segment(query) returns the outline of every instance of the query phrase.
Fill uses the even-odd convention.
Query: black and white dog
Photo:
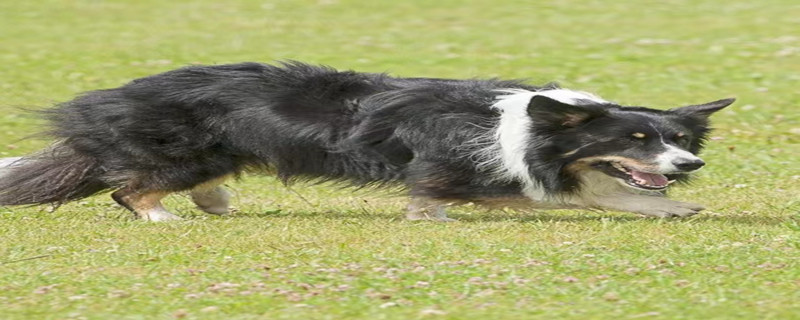
[[[533,86],[517,81],[402,78],[344,71],[292,62],[276,66],[254,63],[211,66],[192,66],[135,80],[119,88],[90,92],[42,113],[52,123],[48,133],[58,141],[46,150],[12,161],[7,159],[0,175],[0,205],[59,204],[111,189],[113,199],[143,219],[152,221],[180,219],[162,207],[160,200],[170,193],[188,190],[197,207],[212,214],[228,213],[228,194],[219,184],[247,169],[274,173],[286,183],[296,180],[345,180],[355,185],[405,184],[411,197],[407,218],[447,221],[444,209],[447,205],[470,202],[479,204],[536,208],[599,208],[632,212],[655,217],[689,216],[704,208],[699,205],[668,200],[663,195],[671,181],[681,181],[705,164],[698,156],[709,129],[708,116],[734,102],[730,99],[666,110],[622,106],[587,93],[561,89],[555,85]]]

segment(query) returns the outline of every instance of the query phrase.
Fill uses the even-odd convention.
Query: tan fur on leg
[[[113,193],[112,197],[119,203],[135,213],[138,218],[147,221],[158,221],[181,220],[181,218],[171,213],[164,208],[160,201],[163,198],[168,194],[168,192],[158,191],[145,192],[141,193],[133,192],[127,189],[122,189]]]

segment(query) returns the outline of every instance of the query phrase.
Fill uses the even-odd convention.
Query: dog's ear
[[[565,103],[543,95],[535,95],[530,101],[527,109],[529,114],[534,122],[546,123],[566,128],[578,127],[592,119],[602,116],[606,114],[606,110],[598,105],[574,105]]]
[[[704,119],[709,117],[712,114],[732,104],[735,100],[735,98],[729,98],[698,105],[693,105],[687,106],[671,109],[669,111],[680,115]]]

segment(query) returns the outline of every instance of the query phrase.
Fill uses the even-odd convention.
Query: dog
[[[735,102],[729,99],[665,110],[623,106],[589,93],[564,89],[555,84],[532,86],[516,80],[468,80],[392,77],[386,74],[352,72],[290,61],[276,64],[245,63],[209,66],[190,66],[139,79],[117,88],[93,91],[41,112],[51,125],[46,133],[57,141],[44,151],[5,162],[0,179],[0,205],[61,204],[112,189],[111,198],[143,220],[157,221],[181,219],[163,207],[160,200],[170,193],[186,191],[200,210],[219,215],[228,213],[229,194],[220,184],[248,170],[274,174],[285,183],[301,180],[346,182],[355,186],[403,185],[411,199],[405,216],[412,220],[452,221],[445,213],[446,206],[467,203],[491,206],[551,209],[568,208],[595,208],[631,212],[653,217],[686,217],[700,212],[703,206],[666,199],[665,192],[673,181],[682,182],[705,164],[698,156],[709,132],[709,115]]]

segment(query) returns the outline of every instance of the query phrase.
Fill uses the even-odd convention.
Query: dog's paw
[[[705,209],[702,205],[690,203],[686,203],[674,201],[669,201],[669,204],[661,204],[639,210],[636,212],[646,216],[662,218],[681,217],[686,217],[694,215]]]
[[[182,220],[182,218],[173,214],[166,210],[162,208],[155,208],[150,210],[142,212],[138,215],[139,218],[145,221],[157,222]]]
[[[595,202],[592,206],[583,205],[587,207],[596,207],[619,211],[624,211],[636,213],[651,217],[663,218],[678,217],[686,217],[694,215],[705,209],[702,205],[691,203],[680,202],[657,196],[630,195],[628,196],[621,196],[591,199]]]
[[[445,206],[440,202],[426,198],[413,198],[407,207],[406,215],[406,219],[414,221],[417,220],[422,220],[442,222],[453,222],[458,221],[447,217]]]
[[[193,191],[191,193],[191,197],[193,201],[197,206],[197,208],[207,213],[217,215],[225,215],[229,213],[229,205],[230,193],[222,187],[217,187],[211,190]]]

